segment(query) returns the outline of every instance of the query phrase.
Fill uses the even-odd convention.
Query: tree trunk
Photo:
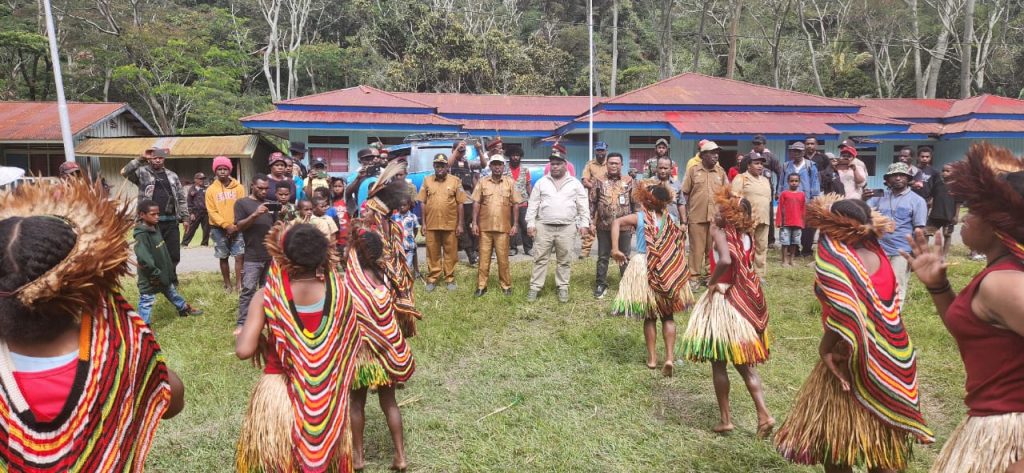
[[[112,68],[106,66],[104,73],[103,98],[103,102],[109,102],[109,92],[112,80]]]
[[[925,92],[925,80],[922,69],[922,64],[919,21],[918,0],[905,0],[908,6],[911,10],[911,24],[913,39],[913,53],[915,88],[916,98],[924,98]]]
[[[661,25],[661,39],[659,43],[659,79],[666,79],[672,75],[672,33],[671,29],[672,25],[672,8],[674,0],[662,0]]]
[[[808,48],[809,49],[812,72],[819,95],[825,95],[818,70],[816,54],[814,46],[814,42],[811,34],[807,27],[804,11],[804,0],[800,0],[798,9],[800,25],[805,35]]]
[[[726,70],[726,78],[731,79],[734,77],[736,61],[737,47],[738,40],[737,35],[743,6],[741,0],[733,0],[734,7],[730,21],[729,43]]]
[[[698,31],[697,36],[694,41],[694,48],[692,68],[691,68],[693,72],[698,72],[700,54],[701,52],[707,11],[710,0],[704,0],[702,6],[701,15],[699,21]]]
[[[609,96],[613,97],[617,95],[617,91],[618,57],[619,53],[618,44],[618,24],[619,4],[619,0],[613,0],[612,9],[612,52],[610,78],[610,89]]]
[[[781,79],[780,75],[781,73],[780,60],[779,62],[781,34],[793,0],[787,0],[781,16],[776,21],[772,45],[773,67],[773,72],[774,86],[780,89]]]
[[[971,50],[973,41],[973,36],[974,30],[973,21],[975,6],[975,0],[966,0],[966,4],[961,54],[960,87],[960,98],[962,99],[971,97],[971,70],[972,54]]]

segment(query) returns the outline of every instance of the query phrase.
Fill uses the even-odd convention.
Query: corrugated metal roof
[[[911,119],[922,119],[926,118],[939,119],[945,116],[957,101],[952,99],[928,99],[906,98],[895,98],[893,99],[851,99],[851,101],[863,106],[859,112],[883,117]]]
[[[692,105],[761,106],[819,107],[856,107],[855,103],[733,80],[693,73],[684,73],[601,102],[608,104]]]
[[[834,113],[768,112],[718,112],[610,111],[604,110],[594,114],[594,122],[649,123],[668,122],[681,133],[702,134],[800,134],[809,133],[832,134],[839,133],[829,124],[909,125],[906,122],[867,115]],[[575,123],[583,125],[586,119],[576,119]]]
[[[986,119],[971,119],[969,120],[943,125],[942,133],[946,134],[966,132],[996,132],[1019,133],[1024,132],[1024,121],[1018,120]]]
[[[458,126],[458,123],[435,114],[425,114],[417,113],[413,114],[391,113],[357,112],[298,111],[286,110],[276,110],[242,118],[242,123],[259,121],[280,122],[346,123],[357,124],[373,123],[378,124],[411,125],[443,125]]]
[[[961,116],[973,113],[988,114],[1024,114],[1024,100],[1014,99],[1013,98],[985,94],[957,101],[951,108],[945,117],[954,117]]]
[[[553,96],[507,95],[396,92],[395,95],[428,104],[437,108],[437,112],[443,114],[474,114],[507,115],[570,116],[574,117],[587,112],[589,105],[589,98],[585,96]],[[596,103],[602,98],[594,98]]]
[[[369,86],[360,85],[360,86],[326,92],[292,99],[280,102],[280,104],[297,105],[313,105],[390,108],[434,108],[429,105],[412,99],[398,96],[394,93],[385,91]]]
[[[192,136],[142,137],[110,138],[88,138],[76,147],[76,155],[106,158],[134,158],[142,155],[146,149],[157,147],[170,149],[170,159],[193,158],[212,158],[218,156],[226,156],[230,158],[252,158],[262,137],[255,134],[246,134],[242,135]]]
[[[62,141],[57,102],[0,102],[0,141]],[[72,133],[76,135],[105,119],[122,112],[130,110],[126,103],[91,103],[69,102],[68,107]]]
[[[459,120],[462,124],[464,129],[469,130],[485,130],[492,131],[496,130],[509,131],[554,131],[566,123],[565,121],[516,120]]]

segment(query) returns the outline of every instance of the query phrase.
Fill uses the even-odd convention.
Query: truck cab
[[[466,157],[475,171],[479,169],[479,155],[474,144],[479,143],[485,143],[490,138],[472,136],[464,132],[456,133],[418,133],[407,136],[402,144],[387,147],[389,158],[399,157],[406,159],[408,166],[408,178],[419,190],[427,176],[433,175],[433,159],[436,154],[441,153],[450,156],[454,144],[460,141],[467,141]],[[528,160],[524,157],[522,165],[527,167],[530,171],[533,184],[543,175],[543,165],[527,165],[534,160]]]

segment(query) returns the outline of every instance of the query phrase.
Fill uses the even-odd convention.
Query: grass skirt
[[[639,319],[657,318],[659,316],[656,296],[648,281],[646,253],[633,254],[630,259],[625,272],[621,278],[617,295],[612,304],[613,313]]]
[[[809,465],[829,463],[836,465],[905,470],[911,455],[912,434],[887,424],[863,408],[852,393],[843,391],[839,379],[820,360],[803,385],[788,416],[774,437],[775,448],[787,459],[795,463]]]
[[[766,334],[759,334],[750,322],[746,319],[730,304],[722,293],[709,290],[700,297],[694,307],[682,338],[682,353],[688,359],[695,362],[718,361],[741,365],[752,365],[767,361],[769,354]]]
[[[972,473],[1003,472],[1013,463],[1024,459],[1024,412],[980,417],[968,417],[953,431],[931,469],[930,473]]]
[[[358,390],[363,388],[367,388],[371,390],[376,390],[377,388],[390,386],[392,383],[391,377],[367,343],[364,343],[357,356],[355,376],[349,390]]]
[[[293,444],[291,431],[294,421],[287,389],[287,380],[285,374],[264,374],[254,388],[248,411],[244,419],[236,450],[236,472],[294,471],[292,452]]]

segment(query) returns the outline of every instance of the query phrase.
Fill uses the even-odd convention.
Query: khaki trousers
[[[766,263],[769,229],[769,224],[757,224],[753,231],[754,257],[754,269],[757,275],[764,279],[766,272]]]
[[[477,288],[482,289],[487,287],[491,261],[492,251],[496,253],[497,257],[499,281],[502,289],[509,289],[512,287],[509,262],[509,243],[510,237],[507,232],[493,231],[487,231],[479,233],[479,255],[478,278]]]
[[[910,281],[910,275],[911,271],[907,261],[902,255],[895,255],[887,256],[892,267],[898,287],[898,296],[901,303],[901,310],[905,306],[907,289]]]
[[[435,284],[443,274],[445,283],[454,283],[454,271],[458,258],[458,239],[454,230],[425,230],[428,265],[428,274],[426,278],[426,283]]]
[[[712,242],[710,234],[710,222],[703,223],[689,223],[687,226],[690,246],[689,265],[690,272],[692,276],[705,279],[709,276],[708,271],[708,258]]]
[[[581,237],[581,257],[586,258],[590,256],[590,255],[595,238],[594,237],[597,228],[593,225],[591,227],[591,232],[586,235]]]
[[[534,248],[534,264],[530,284],[530,290],[539,292],[544,285],[548,269],[548,265],[552,249],[555,253],[557,263],[555,279],[557,289],[568,289],[571,269],[571,254],[574,247],[577,230],[576,226],[571,224],[563,225],[548,225],[538,222]]]

